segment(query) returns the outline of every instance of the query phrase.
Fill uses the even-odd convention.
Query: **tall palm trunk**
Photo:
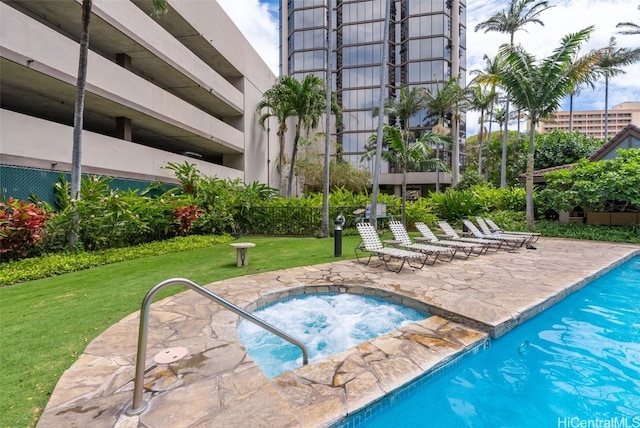
[[[72,199],[80,200],[81,167],[82,157],[82,136],[84,104],[85,97],[86,79],[88,64],[89,28],[92,5],[92,0],[83,0],[82,5],[82,28],[81,32],[76,95],[74,113],[74,120],[71,175],[71,188],[70,195]],[[72,223],[72,228],[69,238],[69,246],[71,251],[74,251],[78,236],[77,226],[79,220],[78,215],[74,215]]]
[[[381,172],[382,145],[383,139],[384,116],[382,113],[384,110],[385,90],[387,82],[387,75],[386,70],[388,59],[389,31],[390,25],[391,5],[391,1],[385,1],[385,17],[383,33],[382,55],[380,79],[379,113],[378,118],[377,130],[376,151],[374,165],[372,194],[370,214],[370,222],[376,229],[377,225],[377,201],[379,182],[379,176]]]
[[[326,78],[325,83],[326,87],[325,132],[324,170],[323,195],[321,229],[321,233],[323,237],[330,237],[329,226],[329,200],[330,190],[329,181],[330,175],[331,133],[331,115],[332,71],[331,53],[332,45],[332,0],[327,0],[327,33],[326,70]]]
[[[406,210],[407,188],[407,162],[403,162],[402,171],[402,179],[401,190],[402,194],[401,205],[401,219],[402,223],[406,228]],[[404,132],[404,148],[405,154],[408,150],[409,142],[409,121],[408,117],[405,121]]]
[[[501,165],[501,169],[500,188],[506,188],[506,169],[507,151],[508,129],[509,105],[510,103],[508,93],[507,96],[505,109],[504,132],[502,136],[502,144]]]
[[[453,0],[451,10],[451,43],[452,47],[451,54],[451,77],[458,78],[460,71],[460,33],[459,29],[460,21],[460,0]],[[460,153],[458,111],[458,104],[456,103],[452,112],[451,129],[451,133],[453,140],[452,178],[452,186],[454,187],[459,183],[460,177]]]
[[[287,194],[288,197],[291,197],[292,193],[292,187],[294,174],[295,162],[298,149],[298,145],[302,126],[302,121],[299,117],[296,128],[295,136],[292,149],[291,161],[289,171]]]
[[[535,142],[535,127],[536,123],[532,120],[530,123],[530,131],[526,162],[526,179],[525,183],[526,195],[526,225],[534,229],[535,225],[534,202],[533,197],[533,178],[534,164]]]
[[[279,125],[277,133],[278,138],[279,150],[278,162],[277,166],[278,176],[278,185],[279,193],[282,194],[283,188],[283,165],[285,153],[285,138],[287,126],[285,121],[282,121]]]
[[[569,95],[569,126],[568,131],[571,132],[572,132],[572,123],[573,103],[573,99],[574,93],[572,90]]]
[[[608,74],[605,74],[605,115],[604,136],[604,143],[608,143],[608,78]]]
[[[482,155],[483,145],[484,123],[484,109],[481,109],[480,124],[480,130],[478,140],[478,175],[482,175]]]

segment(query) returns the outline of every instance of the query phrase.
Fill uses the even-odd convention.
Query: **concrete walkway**
[[[61,377],[37,427],[116,427],[120,428],[167,427],[325,427],[407,382],[470,348],[481,345],[489,336],[498,337],[634,255],[640,254],[640,246],[542,238],[536,244],[538,250],[501,251],[463,260],[455,258],[451,263],[438,262],[419,271],[405,267],[400,274],[387,272],[378,260],[365,267],[352,260],[241,277],[209,284],[208,289],[235,304],[250,311],[269,302],[304,292],[335,291],[368,294],[390,298],[418,308],[427,308],[434,316],[320,361],[268,380],[246,352],[235,333],[238,316],[193,291],[184,292],[153,304],[150,314],[144,398],[150,405],[140,416],[124,416],[124,409],[131,403],[139,320],[137,312],[118,322],[89,344],[84,353]],[[188,355],[170,364],[156,364],[152,358],[160,352],[173,347],[187,347]]]

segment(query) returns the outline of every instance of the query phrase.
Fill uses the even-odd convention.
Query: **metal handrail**
[[[308,365],[308,353],[306,347],[299,341],[267,323],[218,296],[201,286],[189,280],[181,278],[174,278],[163,281],[157,284],[148,292],[143,300],[141,307],[135,376],[133,398],[132,404],[125,409],[125,414],[129,416],[139,415],[146,410],[148,403],[142,399],[144,381],[147,339],[148,321],[150,305],[156,293],[167,286],[174,285],[184,285],[206,297],[211,299],[245,319],[261,327],[300,348],[303,355],[303,365]]]

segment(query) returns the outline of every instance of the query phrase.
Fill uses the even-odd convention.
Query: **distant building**
[[[157,18],[152,17],[152,0],[94,1],[91,18],[83,138],[82,172],[110,176],[148,185],[149,181],[173,181],[173,172],[165,168],[168,162],[181,163],[187,161],[209,176],[277,185],[274,163],[268,163],[278,153],[274,125],[271,137],[258,126],[255,108],[265,90],[272,86],[276,77],[216,1],[181,0],[169,2],[169,13]],[[2,1],[0,5],[0,102],[0,196],[27,197],[33,190],[40,198],[45,190],[53,191],[50,180],[70,171],[72,158],[72,136],[81,25],[81,1]]]
[[[612,107],[608,113],[608,136],[611,138],[622,130],[629,124],[640,126],[640,102],[625,102]],[[605,138],[605,110],[589,110],[587,111],[573,111],[572,116],[572,130],[577,131],[582,134],[601,139]],[[560,111],[555,114],[552,120],[544,121],[540,121],[536,130],[537,132],[544,133],[557,129],[564,131],[569,131],[570,115],[568,111]]]
[[[338,143],[341,158],[359,166],[371,135],[377,132],[377,118],[372,116],[372,110],[379,105],[381,76],[384,72],[388,78],[384,98],[394,98],[401,88],[422,87],[435,92],[438,85],[452,75],[452,29],[460,35],[459,58],[461,85],[465,85],[464,79],[466,66],[466,1],[459,1],[459,21],[454,22],[458,15],[452,13],[452,2],[445,0],[412,1],[406,0],[391,1],[390,38],[389,58],[386,64],[382,64],[385,0],[340,0],[331,2],[334,34],[332,47],[333,87],[343,111],[342,124],[337,130],[332,130],[332,139]],[[300,80],[311,73],[325,80],[328,1],[324,0],[281,0],[281,56],[281,74],[294,76]],[[424,185],[436,183],[436,172],[411,172],[408,177],[410,195],[420,196]],[[417,134],[431,130],[438,118],[425,110],[409,119],[410,128]],[[399,192],[402,176],[393,167],[385,163],[380,178],[381,187]],[[451,183],[450,173],[441,173],[441,184]],[[365,166],[373,171],[373,161]],[[460,134],[464,137],[464,124]]]

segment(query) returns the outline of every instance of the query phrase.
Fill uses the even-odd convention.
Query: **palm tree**
[[[483,58],[485,62],[485,70],[472,70],[471,74],[475,76],[472,82],[476,82],[485,85],[490,85],[491,91],[495,92],[495,96],[490,104],[488,114],[488,126],[487,139],[489,143],[491,142],[492,128],[495,104],[500,102],[500,93],[496,90],[497,86],[497,75],[499,68],[497,58],[491,58],[485,54]],[[506,147],[503,151],[503,155],[504,159],[502,163],[505,167],[506,172]]]
[[[72,150],[70,199],[80,200],[82,153],[82,135],[84,112],[84,104],[86,88],[86,80],[88,64],[89,36],[89,30],[92,7],[92,0],[82,0],[82,7],[80,44],[76,93],[74,109],[74,120]],[[153,15],[167,14],[168,10],[168,0],[153,0]],[[73,252],[77,239],[76,225],[77,227],[78,216],[73,216],[73,226],[69,238],[69,247]]]
[[[479,24],[475,27],[475,31],[483,29],[485,32],[492,31],[510,34],[510,46],[514,46],[514,36],[516,32],[522,30],[525,25],[529,23],[538,24],[544,26],[544,23],[539,19],[539,15],[544,11],[550,8],[547,1],[523,0],[511,0],[507,11],[504,10],[497,13],[485,21]],[[501,187],[506,187],[506,176],[507,128],[503,135],[501,174]],[[510,98],[508,95],[505,102],[506,116],[509,117],[509,106]],[[505,127],[508,127],[508,122],[505,122]]]
[[[608,46],[598,50],[598,59],[596,63],[599,73],[605,77],[605,143],[608,139],[608,90],[609,78],[626,73],[620,68],[640,61],[640,48],[618,48],[615,37],[611,37]]]
[[[500,84],[510,93],[515,104],[527,113],[530,123],[526,170],[526,223],[531,227],[535,226],[533,195],[533,175],[535,144],[535,128],[541,119],[558,110],[561,101],[574,86],[578,77],[575,70],[571,65],[573,57],[579,50],[582,43],[588,39],[594,27],[591,26],[563,38],[560,46],[554,50],[553,54],[537,63],[535,57],[527,52],[521,47],[516,47],[509,45],[503,45],[498,53],[502,67],[499,73]]]
[[[409,132],[409,122],[410,118],[427,107],[427,94],[423,88],[417,87],[408,88],[404,87],[399,90],[397,98],[390,98],[385,101],[384,114],[400,122],[406,136]],[[375,118],[379,113],[379,108],[374,106],[372,113]]]
[[[628,35],[640,35],[640,24],[638,24],[630,22],[621,22],[616,25],[616,28],[623,28],[624,30],[618,32],[619,34]],[[640,4],[638,7],[639,11],[640,9]]]
[[[478,174],[482,175],[482,157],[484,132],[485,114],[493,103],[496,98],[497,94],[494,87],[487,88],[480,84],[477,83],[470,87],[471,94],[470,103],[473,109],[480,111],[480,131],[478,135]]]
[[[572,129],[573,98],[581,85],[589,85],[593,90],[595,81],[599,76],[601,74],[599,69],[596,65],[600,55],[599,51],[593,51],[581,56],[576,56],[573,60],[571,65],[576,75],[575,83],[569,94],[569,133]]]
[[[405,150],[408,150],[410,133],[409,126],[410,118],[422,110],[426,108],[427,95],[423,88],[413,87],[410,89],[404,88],[400,89],[399,93],[397,98],[386,99],[384,111],[385,115],[392,117],[401,122],[403,131],[402,135],[404,139]],[[407,222],[404,214],[406,201],[406,171],[403,171],[402,194],[402,220],[404,225]],[[379,115],[379,108],[375,107],[372,111],[374,117]]]
[[[460,86],[460,78],[459,77],[451,77],[441,83],[436,80],[436,87],[435,92],[427,91],[426,104],[429,112],[438,116],[438,123],[432,128],[432,132],[439,128],[443,130],[446,117],[451,117],[451,123],[450,132],[455,139],[452,145],[451,167],[452,171],[452,185],[457,184],[458,180],[457,162],[454,160],[459,158],[459,146],[457,143],[457,137],[454,124],[460,111],[464,111],[468,106],[469,90]],[[438,133],[443,133],[439,130]]]
[[[287,129],[287,119],[294,114],[288,102],[286,87],[281,78],[276,83],[276,84],[263,93],[262,99],[257,106],[257,110],[260,115],[258,122],[261,127],[265,130],[265,124],[268,119],[272,117],[276,119],[278,123],[277,138],[278,136],[279,151],[277,164],[278,180],[278,187],[282,195],[283,188],[282,185],[283,164],[285,156],[285,137]]]
[[[511,0],[508,9],[498,12],[487,20],[475,26],[475,31],[482,30],[486,32],[492,31],[510,34],[510,45],[514,46],[514,34],[518,31],[522,30],[525,25],[529,23],[534,23],[544,26],[544,23],[539,19],[539,15],[544,11],[552,7],[548,5],[548,1],[524,0]]]
[[[282,99],[281,102],[287,105],[292,117],[296,117],[295,133],[290,162],[290,166],[287,189],[287,195],[291,197],[296,156],[298,149],[301,134],[304,129],[307,132],[317,128],[320,118],[324,112],[325,106],[325,84],[319,77],[310,74],[305,76],[301,82],[291,76],[285,76],[280,78],[280,82],[283,86],[281,95]],[[339,108],[335,102],[331,109],[336,115],[339,111]]]
[[[408,169],[415,167],[425,170],[432,169],[437,167],[446,171],[448,168],[446,164],[439,159],[435,158],[430,158],[433,150],[431,146],[435,144],[443,145],[447,143],[447,138],[431,132],[424,133],[417,139],[413,142],[410,142],[410,136],[406,135],[404,130],[396,126],[386,125],[384,127],[383,142],[386,143],[386,149],[383,147],[381,151],[381,157],[389,163],[398,167],[402,170],[403,177],[402,182],[402,222],[406,227],[406,177]],[[369,149],[362,155],[362,159],[368,160],[372,158],[376,155],[377,143],[377,135],[373,134],[369,140],[372,144]]]

